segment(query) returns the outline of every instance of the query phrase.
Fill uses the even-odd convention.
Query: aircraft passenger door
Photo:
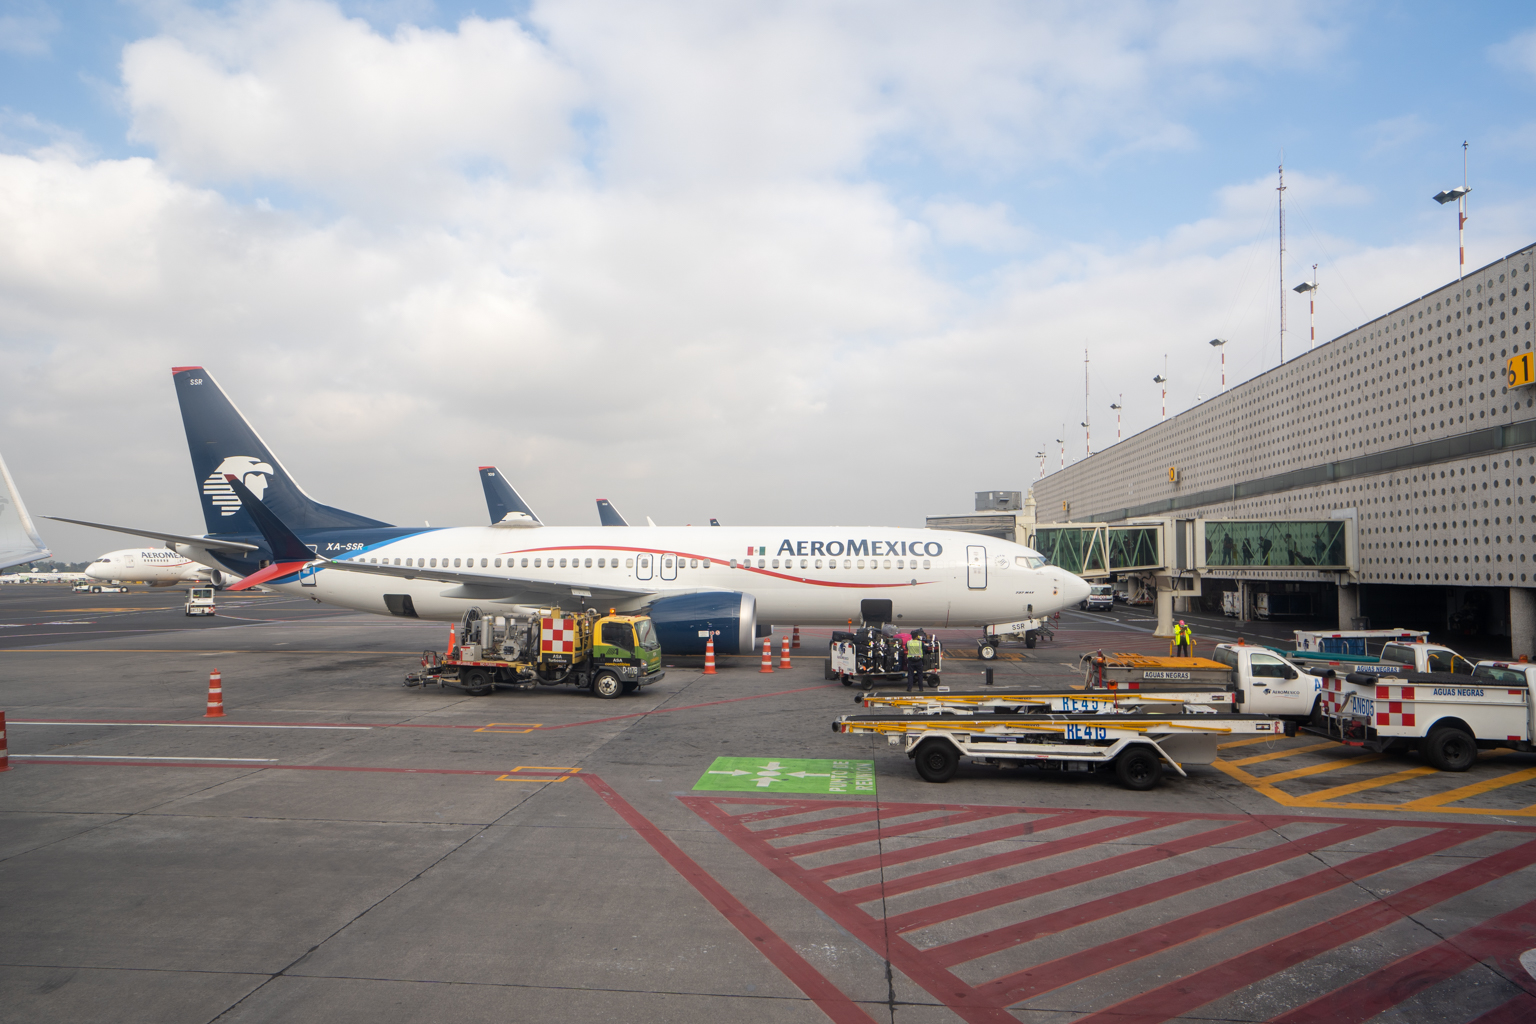
[[[985,547],[981,545],[968,545],[967,549],[968,585],[969,589],[987,589],[987,567]]]
[[[675,580],[677,575],[677,557],[671,553],[665,553],[660,556],[660,575],[663,580]]]
[[[648,553],[641,553],[637,555],[636,566],[636,578],[640,580],[647,580],[651,579],[653,574],[652,561],[656,556]]]

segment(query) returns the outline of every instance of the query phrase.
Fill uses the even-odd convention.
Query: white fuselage
[[[895,621],[912,626],[980,626],[1030,615],[1045,616],[1082,601],[1089,584],[1021,545],[989,537],[948,531],[875,527],[486,527],[431,530],[329,555],[337,559],[403,566],[422,566],[482,575],[515,577],[597,588],[605,586],[643,589],[654,593],[617,600],[596,597],[584,603],[623,610],[643,607],[656,597],[702,591],[744,592],[754,596],[758,623],[838,625],[860,621],[862,600],[890,599]],[[335,605],[386,614],[384,595],[409,594],[418,617],[454,621],[473,605],[495,604],[494,600],[444,596],[457,585],[437,580],[388,578],[323,568],[301,583],[294,575],[266,585]]]
[[[97,580],[154,583],[207,582],[214,570],[175,551],[165,548],[112,550],[88,564],[85,575]]]

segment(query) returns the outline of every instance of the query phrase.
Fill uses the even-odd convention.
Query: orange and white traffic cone
[[[456,631],[456,626],[451,624],[446,657],[451,659],[455,657],[455,651],[457,646]]]
[[[218,670],[212,670],[209,677],[206,717],[224,717],[221,674]]]
[[[759,672],[770,674],[775,671],[772,664],[771,643],[770,639],[765,638],[763,642],[761,667]]]
[[[781,656],[778,668],[786,670],[791,668],[790,649],[790,638],[787,636],[783,636],[781,646]]]
[[[704,663],[703,674],[717,674],[716,668],[714,642],[712,637],[707,641],[704,659]]]
[[[800,632],[798,626],[794,626],[793,630],[791,647],[794,649],[799,649],[801,645],[800,640]]]
[[[5,712],[0,710],[0,772],[9,770],[5,722]]]

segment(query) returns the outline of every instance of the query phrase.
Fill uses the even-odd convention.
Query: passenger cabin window
[[[527,568],[529,564],[529,559],[525,557],[521,559],[521,567]]]
[[[626,559],[626,568],[633,568],[634,559],[630,558],[631,559]]]
[[[592,567],[592,558],[586,558],[584,562],[584,567],[588,568]]]
[[[601,643],[631,651],[634,646],[632,629],[627,623],[617,622],[606,622],[602,624],[601,637]]]
[[[567,568],[567,559],[562,557],[559,562],[559,567],[563,568]]]
[[[1272,656],[1261,654],[1253,654],[1251,658],[1252,675],[1257,678],[1287,678],[1288,666],[1280,659]]]

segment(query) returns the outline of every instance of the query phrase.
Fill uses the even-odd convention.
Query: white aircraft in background
[[[93,579],[112,582],[148,583],[154,586],[170,586],[181,583],[190,583],[202,585],[224,586],[239,579],[228,572],[202,564],[168,548],[136,548],[113,551],[98,557],[86,567],[84,574]]]

